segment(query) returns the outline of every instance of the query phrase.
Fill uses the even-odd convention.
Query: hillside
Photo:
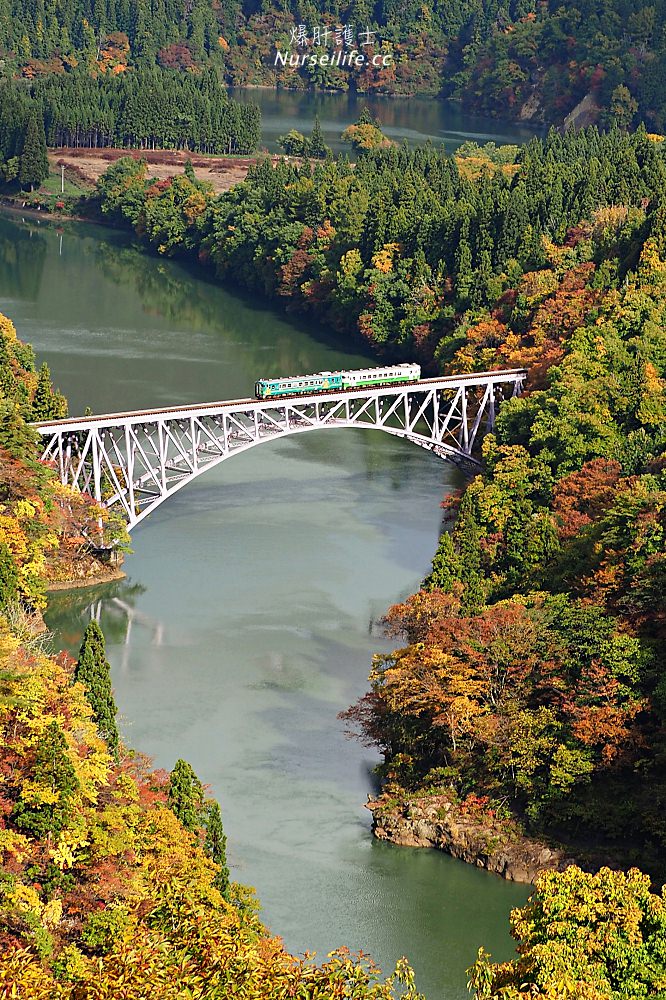
[[[482,4],[466,0],[438,3],[353,0],[349,3],[305,3],[294,0],[277,8],[252,1],[224,0],[212,4],[199,0],[184,5],[168,0],[129,0],[121,5],[113,0],[68,0],[53,7],[36,0],[27,4],[3,0],[0,16],[0,40],[4,74],[36,80],[49,75],[61,83],[77,74],[101,79],[126,77],[156,65],[192,78],[211,65],[227,84],[308,87],[383,93],[440,95],[457,99],[471,110],[504,117],[559,123],[585,98],[583,122],[616,123],[626,126],[645,120],[653,131],[666,129],[666,12],[660,5],[638,5],[629,0],[576,0],[564,4],[556,0],[489,0]],[[276,61],[276,51],[305,55],[350,52],[355,47],[368,56],[361,65],[339,66],[334,59],[295,67]],[[371,64],[373,54],[388,55],[387,63]]]
[[[663,855],[666,733],[663,662],[658,651],[664,636],[666,361],[666,214],[662,201],[666,165],[662,145],[641,131],[631,134],[587,132],[528,143],[508,165],[504,151],[491,150],[485,167],[429,150],[382,150],[361,156],[354,170],[344,160],[302,167],[264,162],[231,192],[203,201],[195,222],[185,212],[196,192],[185,176],[154,185],[145,166],[120,159],[97,185],[102,211],[164,254],[192,253],[220,275],[324,320],[351,337],[363,337],[382,355],[420,360],[428,371],[461,372],[520,366],[529,368],[528,393],[502,407],[494,433],[484,439],[484,472],[446,507],[457,520],[445,534],[423,590],[389,614],[389,624],[407,643],[391,656],[378,658],[371,675],[372,691],[348,716],[386,756],[381,770],[389,803],[418,794],[450,794],[471,808],[502,810],[528,832],[623,847],[643,860]]]

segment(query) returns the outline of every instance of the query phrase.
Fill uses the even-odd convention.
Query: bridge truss
[[[45,442],[41,460],[54,463],[62,482],[88,494],[105,507],[121,510],[130,530],[184,485],[224,460],[257,445],[292,434],[334,428],[373,428],[407,439],[447,460],[478,467],[473,451],[479,436],[493,428],[499,402],[520,392],[527,373],[520,369],[418,381],[403,385],[320,393],[272,400],[248,399],[46,422],[35,425]]]

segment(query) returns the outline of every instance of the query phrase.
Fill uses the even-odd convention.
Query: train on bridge
[[[421,367],[417,364],[404,363],[396,365],[354,370],[345,370],[333,372],[326,371],[302,376],[291,376],[269,379],[259,379],[255,384],[255,395],[257,399],[264,399],[339,390],[407,384],[421,379]]]

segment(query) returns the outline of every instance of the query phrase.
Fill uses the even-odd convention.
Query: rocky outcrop
[[[521,106],[517,116],[519,121],[528,122],[539,122],[544,120],[544,116],[539,89],[535,87]]]
[[[394,800],[384,798],[366,804],[373,814],[373,832],[376,837],[402,846],[429,847],[446,851],[454,857],[497,874],[509,880],[526,883],[533,882],[538,872],[544,869],[562,870],[574,862],[561,848],[522,836],[514,825],[505,820],[497,820],[491,811],[471,813],[445,795],[402,800],[396,804]]]
[[[64,560],[59,561],[54,567],[50,567],[49,578],[47,584],[47,591],[61,591],[91,586],[116,580],[123,579],[126,575],[121,568],[123,560],[123,554],[119,552],[114,552],[100,557],[90,553],[82,554],[78,559]]]
[[[594,96],[589,92],[572,110],[564,119],[564,125],[565,129],[574,128],[582,128],[597,122],[601,110],[595,100]]]

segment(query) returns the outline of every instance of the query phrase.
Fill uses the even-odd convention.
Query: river
[[[47,618],[57,646],[76,651],[89,614],[101,613],[124,739],[169,770],[179,756],[188,759],[221,803],[233,878],[257,887],[266,923],[295,953],[314,948],[321,957],[340,944],[370,952],[386,971],[403,952],[411,959],[428,1000],[463,1000],[466,970],[481,943],[500,959],[511,957],[508,911],[525,900],[528,891],[433,851],[402,849],[373,841],[365,799],[374,788],[371,772],[377,756],[346,736],[337,714],[365,691],[372,653],[390,648],[378,622],[385,609],[414,590],[431,562],[440,524],[440,499],[461,482],[459,471],[416,447],[375,431],[316,431],[256,448],[212,470],[170,499],[135,530],[126,581],[52,596]],[[38,224],[0,217],[0,310],[13,318],[20,336],[33,344],[77,414],[88,404],[97,412],[246,396],[258,376],[363,364],[367,359],[326,338],[317,327],[288,320],[267,306],[212,284],[180,264],[146,256],[130,246],[124,235],[90,226]]]
[[[396,143],[406,139],[414,146],[430,140],[437,147],[442,146],[450,153],[465,141],[471,140],[481,144],[491,141],[501,144],[526,142],[532,137],[545,131],[543,126],[532,127],[516,123],[503,123],[488,116],[470,115],[454,103],[422,97],[398,98],[338,93],[332,94],[265,89],[231,88],[229,94],[237,100],[258,103],[262,113],[262,147],[272,152],[281,151],[276,139],[293,129],[309,135],[315,115],[319,116],[325,142],[336,152],[350,152],[349,145],[342,143],[340,137],[345,128],[356,120],[365,105],[379,121],[385,134]]]

